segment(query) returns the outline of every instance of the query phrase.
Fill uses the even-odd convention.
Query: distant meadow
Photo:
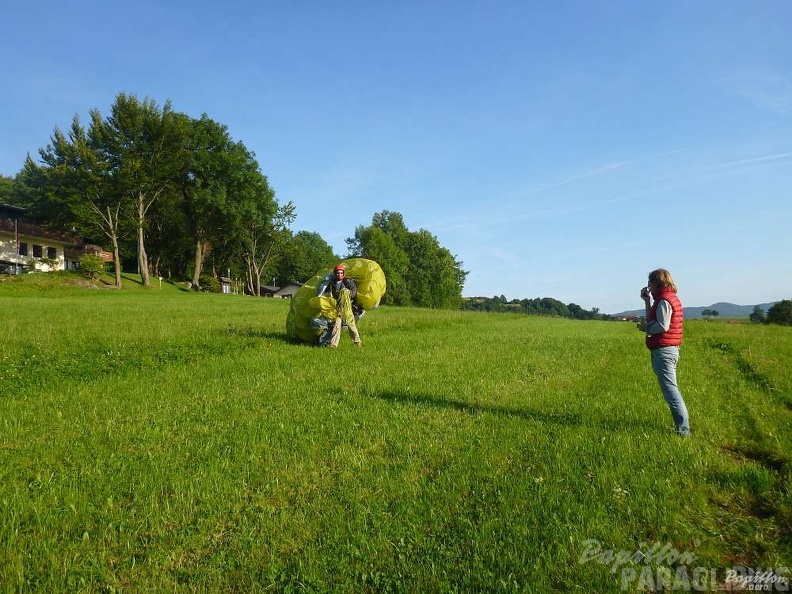
[[[781,580],[792,565],[792,501],[790,474],[792,443],[792,331],[787,327],[698,320],[687,321],[678,377],[695,433],[688,440],[676,436],[640,334],[631,323],[457,311],[384,307],[366,314],[359,325],[364,347],[356,350],[345,332],[336,351],[292,341],[284,333],[289,300],[188,292],[167,282],[144,289],[129,275],[122,290],[86,288],[76,275],[58,274],[1,281],[0,298],[5,330],[0,345],[0,592],[614,592],[664,588],[717,590],[760,568]]]

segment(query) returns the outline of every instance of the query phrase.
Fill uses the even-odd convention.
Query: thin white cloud
[[[613,163],[587,171],[581,174],[571,176],[567,178],[538,185],[519,193],[515,197],[521,197],[546,190],[568,185],[613,171],[621,168],[631,163],[631,161],[622,161]]]
[[[751,165],[759,164],[771,161],[775,161],[792,160],[792,152],[783,152],[785,153],[780,153],[765,155],[743,159],[733,161],[729,161],[702,169],[705,171],[713,171],[727,169],[736,169]]]
[[[532,194],[573,184],[620,169],[627,165],[637,163],[637,159],[621,161],[593,169],[564,179],[541,184],[502,200],[491,202],[486,210],[477,209],[427,226],[432,229],[481,229],[526,220],[547,220],[576,214],[609,205],[637,200],[645,197],[663,194],[724,177],[735,175],[754,167],[778,163],[792,162],[792,152],[780,152],[721,162],[713,165],[701,166],[658,176],[635,187],[631,191],[598,200],[577,200],[573,198],[566,199],[561,205],[514,207],[514,200]],[[692,151],[692,148],[681,148],[662,154],[666,156]]]
[[[496,201],[489,202],[486,210],[478,209],[450,218],[444,217],[442,221],[428,224],[425,228],[432,229],[459,229],[485,226],[491,226],[518,220],[555,218],[588,209],[590,205],[584,204],[574,204],[570,206],[545,208],[535,208],[514,210],[513,205],[514,201],[530,195],[570,185],[615,171],[629,165],[632,161],[620,161],[612,163],[561,179],[539,184]]]
[[[792,114],[792,78],[769,68],[764,67],[736,73],[727,79],[727,83],[737,95],[743,97],[762,110],[783,115]]]

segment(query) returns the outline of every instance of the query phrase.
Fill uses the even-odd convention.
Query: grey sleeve
[[[647,325],[646,332],[648,336],[659,334],[667,331],[670,325],[672,314],[672,308],[669,302],[663,299],[658,301],[656,312],[656,321],[652,321]]]

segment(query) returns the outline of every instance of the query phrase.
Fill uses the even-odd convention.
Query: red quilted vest
[[[676,293],[665,289],[653,294],[654,302],[649,313],[647,323],[656,321],[658,301],[662,299],[667,301],[671,305],[672,311],[671,321],[667,331],[662,333],[646,337],[646,348],[653,349],[666,346],[678,346],[682,344],[683,332],[683,307]]]

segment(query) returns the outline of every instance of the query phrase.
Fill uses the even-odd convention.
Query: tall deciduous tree
[[[792,326],[792,300],[781,300],[770,307],[767,313],[767,322],[782,325]]]
[[[286,241],[283,251],[275,270],[275,274],[278,284],[285,284],[293,281],[303,282],[309,279],[320,269],[330,265],[337,259],[331,246],[317,233],[305,231],[300,231]]]
[[[759,305],[755,305],[752,312],[749,317],[749,320],[753,323],[766,323],[766,316],[764,311]]]
[[[173,112],[169,102],[161,109],[155,102],[120,93],[107,118],[92,109],[89,128],[85,131],[76,115],[68,135],[55,128],[50,145],[39,151],[40,163],[28,158],[16,184],[38,212],[62,229],[75,226],[83,236],[94,240],[104,235],[113,246],[117,286],[121,284],[121,251],[131,253],[136,242],[139,269],[144,284],[150,284],[149,249],[157,273],[166,261],[169,270],[186,275],[189,271],[196,286],[209,253],[223,269],[247,276],[249,290],[259,295],[262,275],[274,273],[280,256],[292,251],[292,260],[306,260],[305,266],[314,267],[311,258],[325,260],[332,251],[319,237],[302,237],[295,243],[289,227],[296,215],[293,203],[279,205],[253,154],[240,142],[233,142],[226,128],[203,115],[199,121]],[[10,184],[2,183],[4,191]]]
[[[140,100],[135,96],[121,93],[117,97],[109,116],[102,122],[97,111],[93,112],[92,128],[98,144],[97,148],[105,157],[112,171],[112,183],[115,192],[130,203],[130,213],[136,230],[138,265],[143,285],[150,286],[148,257],[145,245],[145,236],[148,212],[152,205],[174,181],[178,173],[180,137],[176,119],[169,101],[160,109],[155,101],[148,99]]]
[[[74,226],[82,229],[85,234],[96,236],[105,236],[112,246],[114,256],[115,284],[121,288],[121,264],[119,239],[123,230],[121,225],[124,202],[123,195],[117,191],[114,179],[115,172],[106,152],[101,149],[102,125],[101,116],[94,110],[91,114],[91,127],[88,132],[82,127],[78,117],[74,117],[68,136],[56,127],[48,146],[39,151],[41,165],[37,164],[28,156],[19,177],[30,199],[33,212],[64,228]]]
[[[280,205],[275,201],[274,194],[267,186],[265,191],[262,187],[253,200],[247,202],[239,235],[239,247],[246,266],[247,285],[250,293],[261,296],[261,279],[263,274],[273,267],[283,250],[289,235],[289,226],[295,218],[295,208],[292,202]],[[266,183],[266,178],[262,177],[262,181]]]
[[[371,227],[357,227],[354,238],[346,240],[351,255],[367,257],[378,262],[385,273],[388,283],[387,297],[393,304],[440,308],[460,307],[462,290],[467,273],[462,268],[462,264],[427,231],[422,229],[416,232],[410,232],[404,223],[402,215],[396,212],[384,211],[373,216]]]
[[[365,227],[359,225],[356,229],[354,239],[348,239],[347,244],[350,255],[364,257],[376,261],[382,268],[387,280],[387,290],[382,300],[382,304],[412,305],[412,300],[408,288],[406,278],[409,273],[410,263],[406,252],[396,244],[393,238],[381,228],[375,225]]]
[[[206,258],[215,246],[220,246],[234,233],[234,229],[241,225],[246,201],[262,199],[267,207],[263,213],[266,218],[272,211],[270,203],[273,197],[265,178],[260,173],[254,157],[241,142],[233,142],[226,127],[210,119],[204,114],[198,121],[181,115],[179,119],[184,141],[182,167],[179,178],[182,218],[192,239],[194,250],[192,280],[193,286],[197,286]]]

